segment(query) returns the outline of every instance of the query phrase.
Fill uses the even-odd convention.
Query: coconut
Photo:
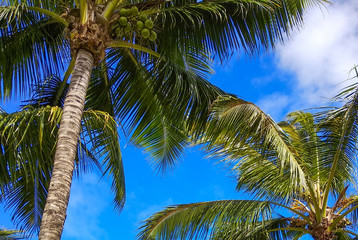
[[[153,27],[153,21],[151,19],[147,19],[145,22],[145,27],[149,29],[152,29]]]
[[[155,41],[157,38],[157,33],[155,31],[151,30],[150,33],[149,40],[151,41]]]
[[[142,30],[141,31],[141,36],[144,38],[148,38],[150,36],[150,32],[149,29],[145,28]]]
[[[139,12],[138,8],[135,6],[134,5],[131,9],[131,12],[133,16],[137,16]]]
[[[144,23],[143,22],[139,20],[138,22],[137,20],[136,26],[137,30],[142,30],[144,27]]]
[[[119,24],[122,26],[126,26],[128,22],[128,19],[125,17],[120,17],[119,20]]]
[[[140,13],[139,16],[139,20],[142,20],[140,21],[145,22],[147,19],[147,15],[144,13]]]
[[[120,11],[120,15],[125,17],[126,16],[130,15],[129,14],[129,13],[128,9],[124,9],[123,7]]]

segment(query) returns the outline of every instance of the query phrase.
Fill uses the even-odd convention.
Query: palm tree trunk
[[[78,52],[75,65],[71,79],[70,87],[65,100],[63,110],[58,136],[57,144],[54,161],[54,165],[46,203],[42,218],[39,236],[39,240],[60,240],[66,216],[66,212],[69,199],[71,185],[74,166],[74,162],[77,151],[77,147],[81,125],[81,120],[85,102],[86,93],[91,76],[91,72],[94,64],[94,60],[93,56],[90,52],[81,49]]]

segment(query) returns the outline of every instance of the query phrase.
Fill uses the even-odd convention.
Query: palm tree
[[[213,107],[212,125],[208,127],[208,132],[203,137],[204,145],[210,149],[213,156],[223,157],[224,161],[237,177],[237,190],[244,190],[255,195],[249,200],[228,200],[176,205],[155,214],[143,224],[139,239],[299,239],[306,234],[317,240],[348,239],[357,239],[358,195],[349,195],[348,185],[354,180],[352,173],[356,162],[357,150],[356,146],[358,133],[358,87],[353,92],[348,90],[349,101],[344,107],[319,114],[315,118],[311,113],[295,112],[289,114],[286,121],[277,124],[253,104],[233,97],[219,99]]]
[[[51,174],[56,143],[56,138],[62,113],[62,107],[69,84],[65,85],[63,95],[57,99],[58,89],[61,85],[61,79],[53,76],[43,85],[36,86],[33,97],[30,101],[26,101],[24,106],[19,111],[9,114],[4,111],[0,112],[0,188],[0,202],[3,202],[6,209],[11,211],[14,222],[29,234],[38,233],[45,203]],[[81,131],[75,163],[75,175],[79,177],[89,171],[96,171],[108,176],[112,181],[112,190],[114,194],[114,203],[117,208],[121,208],[125,201],[125,193],[124,174],[120,149],[116,120],[106,111],[94,108],[93,103],[91,110],[86,106],[92,103],[87,102],[83,115],[81,125]],[[93,93],[93,86],[90,86],[89,93]]]
[[[209,62],[215,57],[223,60],[230,56],[231,51],[241,49],[250,53],[258,52],[260,47],[269,48],[282,39],[289,30],[301,23],[303,10],[311,4],[322,2],[321,0],[270,0],[204,1],[149,1],[145,2],[112,0],[64,0],[46,1],[40,0],[22,1],[6,0],[0,10],[1,34],[0,59],[1,97],[6,98],[15,93],[23,93],[31,82],[36,82],[51,74],[60,74],[64,69],[64,65],[70,61],[63,82],[67,82],[68,76],[72,73],[69,90],[64,104],[56,148],[53,170],[41,226],[40,239],[59,239],[65,218],[84,105],[92,68],[98,65],[103,71],[101,78],[106,88],[101,90],[106,96],[110,95],[115,107],[114,111],[117,117],[127,121],[135,144],[146,148],[158,160],[159,168],[163,169],[174,164],[175,159],[184,145],[185,137],[179,129],[204,126],[200,121],[206,119],[207,106],[220,92],[204,80],[210,73]]]

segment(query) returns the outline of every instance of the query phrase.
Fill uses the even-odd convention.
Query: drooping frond
[[[121,74],[116,76],[121,80],[114,84],[114,88],[116,108],[120,119],[123,119],[126,127],[131,135],[131,140],[135,145],[143,148],[150,153],[154,160],[159,162],[158,167],[163,170],[173,165],[181,152],[187,138],[180,132],[183,128],[183,117],[175,119],[166,116],[166,110],[163,104],[155,93],[150,85],[150,79],[147,78],[148,74],[147,70],[140,63],[135,61],[132,54],[128,51],[123,51],[123,56],[117,68]]]
[[[267,115],[252,103],[232,97],[221,97],[213,104],[211,121],[209,122],[207,130],[198,141],[206,148],[210,151],[212,156],[224,158],[226,163],[238,174],[238,189],[243,188],[257,193],[259,197],[267,197],[275,199],[287,200],[307,187],[305,167],[300,155],[296,151],[282,129]]]
[[[36,84],[33,89],[33,94],[31,99],[24,101],[25,105],[32,105],[33,107],[50,106],[58,106],[62,108],[69,86],[68,79],[69,78],[65,76],[62,80],[57,76],[53,75],[48,77],[40,84]],[[85,110],[91,109],[92,110],[97,110],[106,112],[113,116],[114,114],[111,91],[109,80],[109,76],[107,76],[107,72],[103,69],[99,68],[95,68],[92,72],[92,76],[91,81],[89,85],[86,103],[85,106]],[[105,67],[105,64],[100,65]]]
[[[23,102],[27,105],[31,105],[35,107],[50,106],[57,106],[62,107],[67,93],[69,84],[58,77],[53,75],[53,76],[48,77],[42,84],[36,84],[33,89],[33,94],[31,99]]]
[[[118,62],[114,65],[115,69],[112,76],[113,82],[113,92],[116,116],[123,120],[124,124],[131,135],[131,141],[136,145],[143,148],[150,153],[154,160],[156,167],[160,170],[164,170],[174,165],[183,148],[186,144],[187,138],[184,133],[187,127],[203,125],[208,114],[208,106],[222,91],[210,84],[202,77],[196,75],[194,71],[201,72],[203,77],[208,68],[204,65],[200,65],[190,54],[175,52],[169,58],[153,59],[146,57],[141,57],[139,52],[126,49],[112,51],[113,56],[117,56]]]
[[[289,35],[291,29],[295,27],[300,27],[303,21],[303,11],[307,8],[314,4],[319,4],[325,2],[312,0],[303,1],[291,0],[246,0],[224,1],[204,1],[182,0],[176,0],[166,3],[163,9],[159,8],[156,23],[161,26],[164,32],[170,32],[170,35],[163,36],[163,40],[167,42],[168,50],[175,46],[200,46],[204,45],[206,49],[221,59],[225,59],[235,50],[242,50],[250,54],[257,53],[261,48],[268,49],[275,46],[279,42],[283,40],[284,36]],[[154,15],[158,12],[154,11]]]
[[[84,112],[82,119],[83,127],[81,137],[83,142],[89,145],[90,153],[92,154],[101,161],[103,172],[103,176],[108,175],[112,182],[112,190],[114,193],[114,202],[115,206],[119,211],[123,208],[125,200],[125,183],[124,172],[121,153],[117,129],[117,124],[114,118],[105,112],[92,110],[88,110]]]
[[[91,79],[87,93],[86,100],[85,108],[88,109],[103,111],[108,113],[112,116],[115,115],[114,111],[113,95],[111,81],[112,76],[110,70],[106,64],[103,61],[98,68],[93,69]]]
[[[21,228],[27,230],[30,234],[34,233],[38,230],[45,201],[52,168],[52,159],[56,142],[57,124],[59,124],[59,119],[60,111],[56,108],[44,108],[40,109],[31,109],[11,114],[2,113],[0,122],[1,134],[0,138],[1,142],[1,152],[0,157],[1,167],[0,182],[2,199],[7,209],[12,209],[12,220],[17,224],[21,223]]]
[[[344,184],[352,179],[352,172],[354,164],[356,160],[357,149],[356,146],[358,138],[358,90],[354,88],[351,92],[347,92],[347,96],[346,103],[343,107],[327,112],[321,116],[321,126],[325,139],[325,147],[326,151],[322,161],[331,168],[326,184],[324,199],[324,204],[327,204],[329,192],[332,191],[336,193],[344,188]]]
[[[13,221],[23,229],[28,230],[30,234],[37,232],[39,227],[48,189],[49,182],[51,175],[56,144],[56,138],[62,111],[60,107],[43,107],[35,108],[27,105],[23,110],[12,114],[1,113],[0,118],[0,199],[11,212]],[[125,194],[124,178],[118,137],[115,120],[108,114],[98,111],[86,111],[84,115],[82,135],[86,138],[81,139],[75,161],[76,173],[82,173],[94,169],[103,168],[103,172],[107,172],[113,181],[113,188],[116,207],[121,208],[124,202]]]
[[[14,94],[26,94],[29,89],[30,85],[39,83],[43,79],[51,74],[60,75],[64,69],[64,65],[68,60],[68,51],[66,48],[66,42],[63,35],[64,25],[52,20],[47,17],[29,10],[27,4],[14,4],[15,5],[3,6],[0,7],[0,80],[1,78],[0,87],[1,90],[0,95],[1,99],[10,97]]]
[[[256,227],[263,223],[261,221],[271,220],[271,208],[270,203],[266,202],[249,200],[224,200],[222,201],[204,202],[198,203],[178,205],[168,208],[155,214],[144,223],[138,236],[141,239],[207,239],[207,237],[213,237],[214,240],[216,234],[224,233],[228,226],[234,231],[229,232],[225,232],[225,239],[233,239],[236,233],[235,229],[241,230],[246,229],[249,234],[255,232]],[[256,234],[262,233],[261,230],[266,232],[266,228],[261,228]],[[275,225],[273,221],[270,222]]]
[[[355,236],[351,237],[349,233],[350,232],[341,231],[336,233],[335,234],[337,238],[335,239],[340,240],[352,240],[356,239],[357,236]]]

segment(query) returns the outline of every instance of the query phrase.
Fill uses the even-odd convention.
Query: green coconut
[[[155,31],[151,30],[150,33],[149,40],[151,41],[155,41],[157,38],[157,33]]]
[[[147,15],[144,13],[140,13],[139,16],[139,20],[142,20],[140,21],[145,22],[147,19]]]
[[[129,14],[129,13],[128,9],[122,8],[120,11],[120,15],[125,17],[126,16],[130,15]]]
[[[137,16],[139,12],[138,8],[135,6],[134,5],[131,9],[131,13],[133,16]]]
[[[144,27],[144,23],[143,22],[139,20],[138,22],[137,20],[136,26],[137,30],[142,30]]]
[[[141,36],[144,38],[148,38],[150,36],[150,32],[149,29],[145,28],[141,30]]]
[[[145,27],[149,29],[152,29],[153,27],[153,21],[151,19],[147,19],[145,22]]]
[[[126,26],[128,22],[128,19],[125,17],[120,17],[118,22],[120,22],[118,23],[122,26]]]

